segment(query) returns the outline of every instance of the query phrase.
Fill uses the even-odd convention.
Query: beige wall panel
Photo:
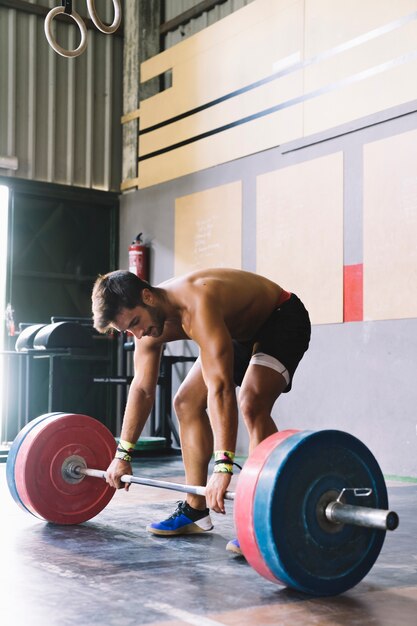
[[[305,27],[306,31],[305,46],[305,58],[309,58],[345,42],[411,13],[417,10],[417,0],[336,0],[305,0]]]
[[[400,104],[417,98],[417,60],[414,60],[361,81],[352,84],[340,89],[306,101],[304,107],[304,132],[306,136],[350,121]]]
[[[270,148],[301,136],[302,132],[302,105],[297,105],[230,129],[158,156],[139,162],[139,188],[143,188],[163,182],[210,167]]]
[[[257,18],[254,22],[247,24],[245,30],[235,33],[234,17],[239,22],[239,11],[195,35],[189,40],[170,49],[170,63],[167,69],[173,69],[173,86],[169,89],[141,102],[141,128],[143,129],[200,105],[206,103],[272,74],[280,68],[283,62],[292,63],[302,58],[303,30],[303,0],[271,1],[259,0],[241,10],[241,12],[259,3],[270,9],[261,21]],[[219,28],[225,31],[223,40],[213,40],[212,46],[200,46],[200,38],[204,39],[208,30]],[[194,44],[188,58],[182,60],[181,47],[192,40]],[[230,28],[230,34],[227,30],[222,22],[227,22]],[[281,34],[277,38],[277,30]]]
[[[142,130],[226,95],[282,69],[324,53],[324,57],[315,59],[313,63],[273,82],[225,101],[198,113],[141,136],[139,144],[139,157],[189,139],[304,94],[306,98],[302,120],[299,105],[232,129],[142,162],[139,166],[140,188],[145,187],[267,149],[288,141],[320,132],[417,98],[417,60],[405,56],[417,55],[417,21],[412,16],[417,10],[417,0],[321,0],[257,0],[141,65],[142,82],[170,68],[173,73],[173,87],[141,102],[139,126]],[[332,49],[343,44],[354,46],[325,59]],[[402,64],[387,70],[382,66],[403,55]],[[360,72],[368,72],[370,76],[343,86]],[[308,99],[308,94],[327,87],[334,90]],[[385,34],[377,33],[376,29],[389,29]]]
[[[193,270],[210,267],[231,267],[237,269],[241,269],[242,253],[242,190],[241,181],[236,182],[189,195],[177,199],[175,205],[175,275],[177,276]]]
[[[368,144],[364,149],[364,319],[374,320],[410,318],[417,318],[417,130],[406,133]]]
[[[317,324],[338,323],[343,321],[343,153],[338,153],[258,176],[257,182],[257,272],[270,278],[301,297],[309,311],[312,323]]]
[[[295,73],[226,101],[215,106],[151,132],[140,136],[140,145],[139,152],[141,156],[198,135],[234,122],[296,97],[302,95],[303,83],[302,71]]]
[[[322,60],[315,64],[305,68],[305,93],[322,88],[352,76],[357,73],[376,67],[408,53],[416,51],[417,47],[417,18],[402,27],[356,46],[351,48],[328,59]]]

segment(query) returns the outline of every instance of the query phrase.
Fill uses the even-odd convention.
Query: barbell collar
[[[329,502],[325,510],[325,515],[328,521],[338,524],[349,524],[357,526],[367,527],[379,530],[395,530],[399,524],[399,517],[397,513],[393,511],[344,504],[338,501]]]

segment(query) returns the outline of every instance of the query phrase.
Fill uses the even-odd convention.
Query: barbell
[[[397,513],[389,510],[386,486],[381,470],[374,456],[362,442],[350,434],[338,430],[306,431],[286,430],[272,435],[259,444],[246,462],[238,478],[236,492],[226,492],[225,499],[234,500],[234,518],[237,534],[243,554],[254,569],[270,581],[316,596],[336,595],[350,589],[366,576],[379,556],[387,530],[394,530],[400,522]],[[6,470],[7,482],[12,496],[19,506],[39,518],[55,524],[77,524],[85,522],[101,512],[116,491],[105,482],[106,469],[114,457],[116,443],[112,434],[101,422],[86,415],[62,413],[47,413],[29,422],[17,436],[10,449]],[[186,485],[125,474],[121,480],[125,483],[146,485],[205,496],[205,487]]]

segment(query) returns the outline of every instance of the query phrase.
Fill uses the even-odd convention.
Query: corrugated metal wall
[[[168,33],[164,36],[163,49],[166,49],[178,43],[188,37],[200,31],[253,1],[254,0],[226,0],[226,1],[201,14],[198,18],[192,19],[188,22],[174,31]],[[180,14],[201,3],[201,0],[164,0],[164,17],[166,22]]]
[[[121,130],[120,119],[122,112],[122,56],[123,38],[116,35],[105,35],[97,30],[88,30],[88,43],[86,51],[80,56],[72,59],[61,57],[50,48],[44,33],[44,17],[5,7],[0,4],[0,157],[18,157],[17,171],[1,169],[0,174],[22,178],[104,190],[119,190],[121,175]],[[62,46],[74,49],[79,41],[78,26],[55,21],[56,39]],[[113,3],[96,3],[102,19],[109,24],[113,18]],[[79,0],[73,3],[74,8],[81,16],[86,16],[86,2]],[[49,7],[60,6],[59,0],[37,0],[34,4]]]

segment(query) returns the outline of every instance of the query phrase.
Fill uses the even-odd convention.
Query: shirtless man
[[[187,484],[206,485],[206,497],[189,494],[168,519],[150,524],[146,529],[154,534],[169,535],[202,532],[213,528],[209,512],[225,513],[224,496],[231,479],[238,427],[238,405],[234,387],[240,386],[239,407],[250,436],[250,453],[257,444],[277,430],[270,413],[279,395],[290,390],[295,369],[308,347],[311,329],[308,313],[300,300],[272,281],[249,272],[229,269],[206,269],[164,282],[155,288],[127,271],[119,270],[98,278],[93,288],[92,301],[95,328],[102,333],[112,328],[120,331],[129,331],[135,336],[134,377],[129,390],[118,450],[107,471],[107,482],[115,488],[128,487],[119,481],[122,474],[131,474],[130,454],[153,407],[163,345],[169,341],[191,339],[199,346],[199,356],[175,395],[174,406],[179,423],[182,453]],[[214,471],[207,483],[208,466],[214,449],[215,455]],[[238,540],[232,540],[226,548],[239,553]]]

